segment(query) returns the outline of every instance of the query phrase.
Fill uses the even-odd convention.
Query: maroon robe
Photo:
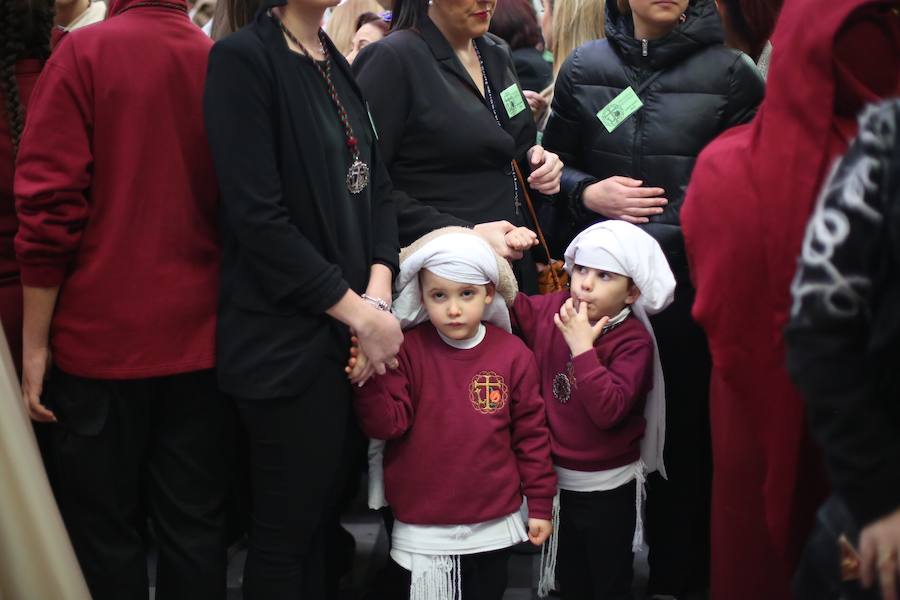
[[[899,51],[896,17],[889,17],[886,8],[898,4],[871,0],[788,0],[776,29],[766,97],[753,122],[725,133],[702,152],[698,160],[681,215],[691,270],[698,292],[692,313],[707,332],[714,365],[710,398],[714,457],[711,588],[713,600],[789,600],[792,575],[827,486],[821,459],[807,428],[804,402],[787,377],[782,335],[790,306],[790,286],[807,221],[819,189],[835,156],[844,150],[855,131],[855,117],[865,102],[897,93]]]

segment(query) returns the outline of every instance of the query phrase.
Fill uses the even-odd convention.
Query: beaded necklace
[[[351,154],[351,163],[346,178],[346,184],[349,191],[354,194],[360,193],[367,185],[369,177],[369,167],[361,160],[357,139],[354,135],[348,114],[335,88],[331,74],[332,68],[332,61],[323,39],[324,33],[320,28],[317,33],[321,51],[325,58],[324,67],[314,59],[305,47],[299,40],[276,15],[272,15],[276,20],[284,33],[302,52],[306,57],[310,59],[323,79],[328,93],[336,109],[340,122],[344,129],[346,144]]]
[[[498,127],[502,128],[498,113],[496,109],[491,88],[480,53],[473,39],[472,45],[479,62],[485,90],[485,94],[489,100],[490,107]],[[518,181],[514,170],[511,169],[512,173],[512,178],[514,185],[514,204],[516,216],[518,215],[521,204],[519,198]]]

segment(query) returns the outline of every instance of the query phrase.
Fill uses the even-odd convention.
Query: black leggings
[[[583,493],[562,490],[560,496],[560,517],[557,574],[563,598],[567,600],[623,600],[632,598],[633,556],[632,546],[636,516],[635,507],[636,483],[633,481],[613,490]]]
[[[332,594],[326,581],[326,560],[327,542],[339,515],[336,506],[339,486],[343,483],[345,467],[350,464],[348,441],[351,389],[340,365],[327,365],[310,387],[298,396],[264,400],[236,398],[239,413],[249,434],[252,481],[252,516],[249,549],[244,575],[244,599],[249,600],[320,600]]]

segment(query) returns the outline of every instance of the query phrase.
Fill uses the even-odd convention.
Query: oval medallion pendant
[[[558,373],[554,378],[552,391],[555,398],[560,402],[564,404],[570,399],[571,391],[571,384],[569,378],[566,373]]]
[[[346,180],[348,189],[351,193],[356,194],[360,193],[367,185],[369,177],[369,169],[366,164],[359,160],[355,160],[349,168]]]

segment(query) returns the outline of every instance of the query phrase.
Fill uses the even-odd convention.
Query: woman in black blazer
[[[389,180],[378,151],[364,102],[345,61],[318,26],[325,8],[337,0],[267,0],[251,24],[217,43],[211,52],[205,100],[206,126],[221,190],[223,246],[217,349],[220,386],[235,399],[250,438],[253,491],[253,518],[243,592],[246,599],[324,598],[324,524],[330,520],[349,420],[351,389],[343,370],[348,357],[351,328],[378,372],[393,364],[402,338],[397,321],[385,310],[390,301],[392,277],[398,266],[397,227]]]
[[[496,0],[395,0],[391,34],[362,50],[352,67],[370,105],[384,159],[396,190],[398,224],[401,245],[406,245],[431,230],[449,225],[474,226],[502,256],[517,258],[534,243],[534,235],[515,228],[526,223],[523,192],[514,177],[511,160],[520,160],[533,190],[549,195],[558,192],[562,165],[557,156],[536,145],[536,128],[516,75],[508,46],[487,31]],[[535,276],[520,269],[518,275],[526,286],[534,284]]]

